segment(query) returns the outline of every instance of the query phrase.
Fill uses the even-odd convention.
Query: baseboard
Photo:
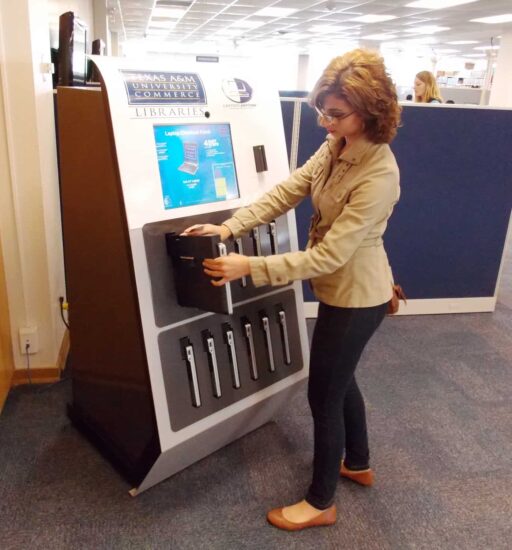
[[[30,373],[28,368],[19,369],[15,369],[13,373],[12,386],[34,383],[35,384],[43,384],[55,382],[61,378],[61,374],[65,367],[70,345],[69,332],[66,330],[63,337],[57,358],[56,366],[30,368]]]
[[[57,367],[61,372],[65,369],[70,347],[70,341],[69,330],[65,330],[61,344],[61,345],[57,359]]]
[[[43,384],[55,382],[59,380],[61,375],[61,370],[57,367],[46,367],[42,368],[37,368],[23,369],[15,369],[13,374],[12,385],[13,387],[25,384]]]
[[[2,411],[8,396],[10,388],[11,388],[12,384],[13,371],[0,372],[0,415]]]

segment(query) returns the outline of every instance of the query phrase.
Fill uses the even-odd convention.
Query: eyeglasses
[[[353,111],[349,113],[338,115],[329,115],[324,113],[316,106],[315,105],[315,109],[319,117],[329,124],[333,123],[333,122],[342,120],[352,115],[356,111]]]

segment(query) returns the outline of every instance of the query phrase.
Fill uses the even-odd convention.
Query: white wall
[[[52,76],[41,72],[42,63],[49,61],[50,49],[46,0],[17,0],[17,2],[0,2],[0,47],[1,73],[5,123],[0,120],[0,142],[7,143],[8,171],[0,188],[0,235],[3,247],[15,367],[19,369],[27,365],[19,350],[18,337],[20,327],[37,326],[39,333],[39,352],[31,357],[31,367],[55,367],[65,328],[61,322],[58,297],[64,294],[64,280],[53,103]]]

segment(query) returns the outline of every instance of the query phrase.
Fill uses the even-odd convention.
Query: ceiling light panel
[[[169,20],[167,21],[151,21],[149,25],[149,28],[160,28],[169,29],[173,28],[176,24],[175,22]]]
[[[425,34],[433,34],[438,32],[450,30],[450,28],[449,27],[445,27],[433,25],[428,25],[426,26],[415,27],[413,28],[407,29],[404,31],[410,33]]]
[[[373,35],[368,35],[360,37],[364,40],[379,41],[383,41],[392,40],[397,38],[397,35],[389,34],[371,34]]]
[[[161,8],[155,7],[152,12],[152,17],[178,18],[179,19],[186,13],[187,9],[173,8]]]
[[[495,24],[512,22],[512,13],[508,13],[506,14],[498,15],[486,17],[481,18],[471,19],[471,22],[480,23],[491,24]]]
[[[169,30],[162,29],[158,28],[151,28],[151,27],[147,29],[147,35],[154,36],[166,36],[169,34]]]
[[[222,14],[218,14],[215,18],[216,21],[220,21],[226,23],[226,24],[230,24],[243,19],[243,18],[232,15],[227,15],[223,13]]]
[[[405,7],[423,9],[433,9],[431,10],[443,9],[471,3],[475,2],[480,0],[419,0],[406,4]]]
[[[243,29],[223,28],[224,29],[219,29],[216,33],[216,35],[229,36],[238,36],[244,33]]]
[[[434,37],[421,37],[423,38],[411,39],[406,40],[406,44],[410,44],[427,45],[434,44],[438,42]]]
[[[298,9],[290,8],[268,7],[260,10],[254,13],[255,16],[268,17],[287,17],[296,12]]]
[[[242,16],[254,15],[257,10],[257,8],[245,6],[239,6],[235,5],[228,8],[227,10],[223,11],[223,14],[229,15]]]
[[[319,25],[314,25],[310,27],[309,28],[310,31],[316,33],[331,33],[345,31],[347,27],[343,27],[334,25],[324,24],[317,24]]]
[[[262,21],[246,19],[247,20],[242,20],[233,22],[230,27],[234,27],[246,29],[253,29],[261,26],[265,24],[265,21]]]
[[[356,17],[351,19],[351,21],[356,21],[364,23],[375,23],[389,21],[397,18],[397,16],[389,15],[366,14],[362,16]]]
[[[466,45],[475,44],[479,42],[475,40],[456,40],[454,41],[450,41],[446,42],[447,44],[454,45]]]

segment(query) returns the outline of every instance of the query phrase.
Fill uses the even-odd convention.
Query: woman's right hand
[[[224,225],[204,224],[196,224],[185,229],[182,235],[189,236],[217,235],[221,236],[220,237],[221,241],[223,241],[230,237],[232,234],[228,227]]]

